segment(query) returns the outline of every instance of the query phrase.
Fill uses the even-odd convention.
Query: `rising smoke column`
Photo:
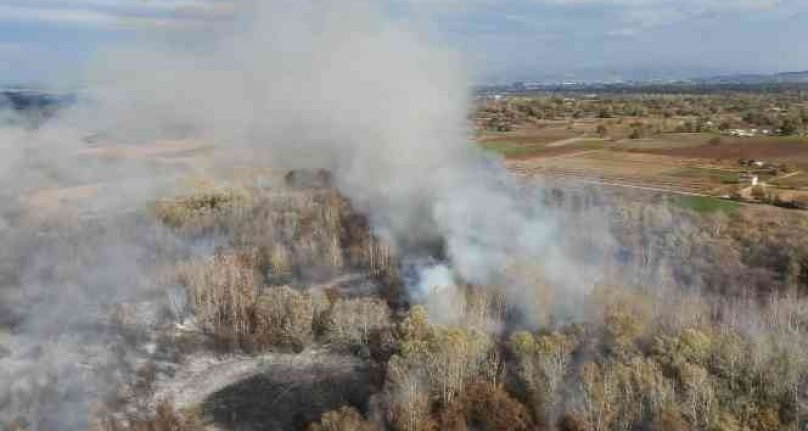
[[[419,266],[447,265],[460,281],[476,283],[515,283],[505,270],[517,260],[542,266],[543,278],[563,289],[577,289],[591,283],[591,277],[562,252],[556,218],[540,204],[540,194],[519,187],[497,160],[486,155],[474,145],[469,134],[470,82],[460,57],[385,13],[383,2],[268,1],[238,2],[231,20],[213,23],[201,32],[188,32],[142,46],[108,55],[99,74],[98,99],[109,103],[106,110],[135,130],[185,130],[209,140],[221,149],[244,148],[257,150],[260,162],[283,170],[299,168],[328,168],[334,173],[337,185],[359,210],[371,216],[376,233],[397,245],[406,262]],[[514,303],[523,303],[526,286],[514,287]],[[435,244],[444,244],[445,250],[436,257]]]
[[[116,336],[104,332],[104,319],[98,309],[120,302],[143,300],[149,283],[139,278],[153,266],[157,243],[174,241],[137,218],[107,211],[142,206],[167,184],[145,166],[92,166],[91,174],[69,154],[87,144],[82,137],[102,130],[112,142],[137,143],[165,137],[197,137],[212,143],[223,159],[234,150],[255,152],[254,163],[284,170],[302,168],[325,168],[333,171],[336,183],[357,209],[369,215],[377,234],[396,245],[405,263],[417,274],[409,285],[414,299],[426,299],[434,286],[451,291],[458,282],[507,284],[514,305],[533,302],[530,280],[514,279],[507,269],[519,261],[541,266],[545,279],[570,296],[591,280],[560,247],[559,220],[541,204],[540,193],[517,186],[498,160],[482,153],[472,142],[467,119],[470,109],[469,80],[460,57],[387,14],[382,4],[369,1],[344,2],[263,0],[234,2],[233,16],[196,27],[147,32],[134,44],[109,48],[91,65],[86,99],[93,101],[40,130],[11,132],[15,144],[3,146],[3,190],[21,192],[43,186],[55,187],[91,181],[105,184],[106,191],[88,199],[96,215],[112,219],[88,228],[61,227],[50,233],[51,242],[35,229],[28,230],[11,223],[2,233],[20,244],[9,260],[20,264],[12,279],[23,292],[9,354],[1,360],[0,420],[24,411],[36,429],[83,430],[93,401],[118,380],[105,377],[127,372],[127,358],[104,356]],[[437,321],[457,316],[456,302],[438,301],[430,309]],[[35,403],[27,402],[38,386],[46,386],[50,377],[64,386]],[[18,210],[3,206],[3,217]]]

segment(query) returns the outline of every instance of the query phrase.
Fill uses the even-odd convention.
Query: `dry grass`
[[[207,230],[226,222],[228,218],[237,218],[236,212],[250,206],[250,194],[243,190],[232,189],[202,188],[191,194],[174,199],[163,200],[155,204],[153,211],[155,216],[161,221],[168,226],[188,232],[198,232]]]
[[[620,185],[642,189],[648,188],[660,191],[671,190],[720,195],[727,194],[738,180],[737,167],[728,162],[720,163],[711,160],[686,158],[666,155],[612,150],[584,151],[559,156],[509,162],[510,169],[522,175],[546,175],[564,178],[579,178],[593,181],[612,187]]]
[[[706,133],[667,133],[648,138],[638,139],[627,139],[616,142],[615,148],[620,150],[641,152],[646,151],[666,150],[671,149],[690,148],[707,145],[710,140],[717,135]]]
[[[117,418],[110,415],[94,420],[88,431],[200,431],[208,429],[201,417],[194,411],[181,411],[169,400],[163,400],[158,401],[153,411],[150,411],[146,417]]]
[[[381,425],[367,421],[362,416],[357,410],[351,407],[342,407],[342,408],[325,413],[318,423],[312,424],[308,427],[308,431],[380,431],[384,428]]]
[[[177,411],[173,404],[164,400],[157,405],[155,415],[152,419],[140,421],[133,421],[130,425],[131,431],[199,431],[204,429],[203,425],[197,417]]]
[[[200,141],[192,140],[159,140],[138,145],[106,145],[90,147],[79,151],[78,154],[107,158],[134,158],[153,159],[162,156],[174,156],[197,152],[209,148],[209,144]]]

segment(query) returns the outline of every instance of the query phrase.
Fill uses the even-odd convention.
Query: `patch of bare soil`
[[[20,202],[27,215],[34,218],[41,219],[54,215],[58,215],[63,217],[67,214],[74,213],[80,203],[96,196],[99,192],[101,188],[101,184],[90,184],[70,187],[44,189],[31,192],[25,195],[20,196]]]
[[[720,144],[658,150],[649,150],[650,153],[679,157],[728,160],[749,159],[772,161],[780,161],[804,165],[808,164],[808,141],[801,138],[751,138],[749,139],[724,139]]]
[[[204,143],[194,140],[160,140],[145,144],[137,145],[108,145],[92,147],[81,151],[80,154],[89,155],[106,158],[127,159],[153,158],[172,157],[179,157],[205,149],[207,147]]]
[[[561,147],[587,140],[588,138],[584,136],[579,136],[581,137],[576,137],[564,139],[552,142],[546,145],[550,148],[557,147]]]

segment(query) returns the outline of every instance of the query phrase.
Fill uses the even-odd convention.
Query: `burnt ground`
[[[306,425],[319,419],[323,413],[347,405],[353,406],[362,411],[366,410],[368,400],[374,390],[370,367],[367,363],[353,356],[311,350],[298,354],[271,353],[257,357],[203,358],[197,357],[182,366],[172,380],[162,382],[155,398],[171,399],[181,408],[198,408],[204,417],[217,429],[240,431],[266,431],[303,429]]]
[[[300,429],[319,418],[323,413],[345,405],[351,405],[363,410],[371,393],[372,387],[368,368],[360,362],[346,357],[327,356],[315,361],[270,361],[262,366],[263,372],[234,383],[210,395],[202,404],[205,412],[216,424],[232,430],[283,430]]]

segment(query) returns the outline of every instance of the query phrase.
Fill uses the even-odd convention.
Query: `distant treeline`
[[[548,94],[527,96],[481,97],[477,102],[476,121],[479,128],[503,132],[511,130],[514,125],[546,120],[553,121],[573,121],[581,119],[598,119],[602,123],[598,133],[603,136],[609,135],[607,119],[617,119],[611,122],[616,124],[625,118],[631,118],[631,134],[623,137],[637,138],[664,133],[729,133],[731,129],[750,128],[764,130],[766,135],[805,135],[808,130],[808,92],[770,93],[727,92],[723,93],[705,94],[615,93]]]
[[[51,94],[43,92],[28,90],[9,89],[0,91],[0,111],[11,111],[16,114],[18,119],[31,123],[31,125],[38,125],[50,118],[60,109],[75,102],[76,98],[73,94],[64,95]]]
[[[479,96],[499,94],[513,96],[534,96],[550,94],[571,94],[569,95],[592,93],[623,94],[670,94],[679,95],[737,93],[775,94],[788,93],[808,93],[808,83],[781,83],[777,82],[767,83],[705,83],[683,82],[681,83],[638,83],[592,84],[559,84],[535,86],[527,86],[519,84],[496,86],[483,86],[475,88],[475,93]]]

